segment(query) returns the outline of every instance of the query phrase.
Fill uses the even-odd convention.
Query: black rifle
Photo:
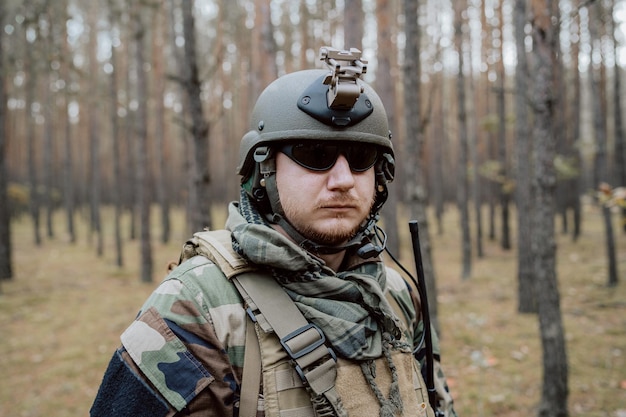
[[[412,242],[418,280],[416,284],[420,296],[422,320],[424,325],[424,335],[426,354],[426,385],[430,404],[437,416],[437,406],[436,393],[434,385],[434,368],[433,363],[434,359],[432,341],[431,327],[426,286],[423,267],[420,243],[418,222],[412,219],[409,224]]]

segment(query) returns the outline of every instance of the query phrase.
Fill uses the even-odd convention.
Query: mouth
[[[356,208],[356,206],[352,204],[327,204],[321,206],[322,209],[333,210],[351,210]]]

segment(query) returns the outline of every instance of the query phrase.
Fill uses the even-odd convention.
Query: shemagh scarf
[[[307,320],[320,327],[334,350],[341,357],[362,362],[362,370],[381,403],[381,415],[393,415],[382,411],[387,408],[390,413],[403,407],[397,393],[390,393],[391,400],[384,398],[372,380],[371,360],[386,356],[393,375],[395,367],[391,359],[390,348],[400,348],[401,331],[400,326],[382,291],[386,284],[385,268],[383,262],[370,262],[362,263],[353,269],[336,273],[324,265],[322,260],[312,255],[269,226],[265,220],[250,202],[246,193],[242,190],[240,203],[231,203],[226,228],[232,232],[233,248],[251,262],[266,268],[285,289]],[[386,405],[390,401],[394,404]]]

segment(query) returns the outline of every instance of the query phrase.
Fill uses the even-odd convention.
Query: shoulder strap
[[[216,264],[229,279],[236,275],[244,272],[257,270],[256,268],[248,263],[246,259],[234,251],[231,240],[231,232],[227,230],[216,230],[212,231],[204,231],[195,233],[192,238],[185,244],[181,257],[181,261],[197,255],[201,255],[206,257]]]
[[[336,358],[334,352],[325,345],[326,338],[321,330],[316,325],[309,323],[291,299],[272,277],[248,273],[244,273],[233,278],[235,284],[246,301],[248,308],[248,313],[260,326],[266,332],[273,331],[278,337],[283,348],[294,362],[297,373],[302,379],[317,395],[321,395],[334,387],[336,376]],[[272,327],[267,329],[266,324]]]

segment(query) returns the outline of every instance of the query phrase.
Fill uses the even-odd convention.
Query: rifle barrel
[[[437,411],[436,396],[436,392],[434,386],[434,377],[433,352],[431,328],[425,277],[423,266],[421,248],[419,236],[419,226],[416,220],[409,221],[409,224],[417,273],[418,283],[418,291],[420,296],[420,300],[422,319],[424,326],[424,331],[426,354],[426,384],[429,401],[433,410]]]

